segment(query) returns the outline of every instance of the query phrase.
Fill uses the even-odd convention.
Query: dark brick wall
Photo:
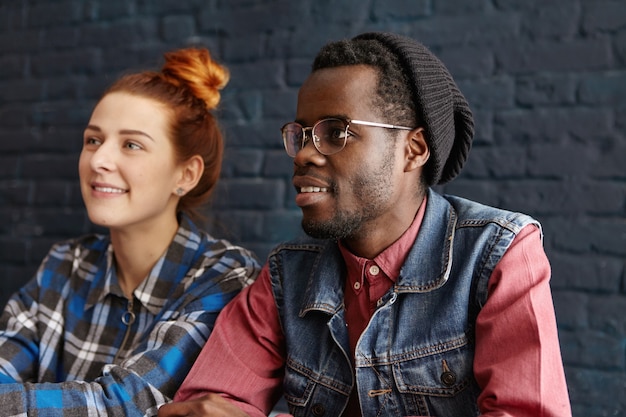
[[[192,44],[207,45],[232,71],[232,80],[225,93],[220,115],[228,144],[222,182],[214,199],[212,231],[251,248],[263,258],[274,244],[300,232],[298,211],[290,184],[291,161],[283,153],[278,128],[294,115],[297,88],[306,75],[313,55],[325,41],[377,29],[400,31],[422,40],[446,62],[476,112],[477,137],[465,172],[443,190],[502,207],[524,211],[537,217],[544,224],[546,248],[553,264],[553,288],[566,371],[575,417],[626,415],[626,11],[624,0],[353,0],[332,2],[327,0],[273,1],[247,0],[4,0],[0,1],[0,288],[0,304],[31,276],[52,242],[94,230],[85,216],[77,183],[77,160],[83,129],[94,103],[105,86],[124,70],[158,66],[163,51]]]

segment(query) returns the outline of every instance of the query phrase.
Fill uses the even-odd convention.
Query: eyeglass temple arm
[[[351,123],[359,125],[364,125],[369,126],[386,128],[395,129],[409,130],[413,130],[414,128],[402,126],[380,123],[364,121],[360,120],[350,120],[349,123]]]

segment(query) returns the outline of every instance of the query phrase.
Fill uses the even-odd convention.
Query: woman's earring
[[[176,194],[179,196],[183,196],[185,192],[185,190],[184,189],[179,187],[179,188],[176,189]]]

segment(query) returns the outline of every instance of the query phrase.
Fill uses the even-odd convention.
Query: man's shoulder
[[[453,207],[458,219],[457,225],[461,227],[464,226],[478,226],[482,224],[495,223],[504,227],[511,227],[517,229],[531,223],[539,223],[534,218],[524,213],[490,205],[458,196],[445,194],[441,196]]]

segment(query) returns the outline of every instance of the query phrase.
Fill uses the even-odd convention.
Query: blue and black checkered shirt
[[[259,272],[259,266],[251,252],[222,240],[216,240],[198,228],[184,215],[175,238],[147,277],[134,292],[133,301],[124,297],[116,277],[112,247],[107,236],[93,235],[56,244],[45,258],[34,279],[11,298],[0,319],[0,416],[155,416],[157,407],[171,398],[186,375],[209,335],[219,312],[243,287],[250,284]]]

